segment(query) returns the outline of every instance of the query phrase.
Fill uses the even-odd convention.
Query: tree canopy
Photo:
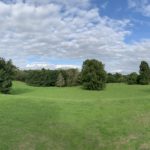
[[[104,69],[104,65],[102,64],[103,63],[97,60],[93,59],[91,60],[87,60],[83,62],[82,71],[82,78],[81,76],[82,80],[82,83],[84,88],[90,90],[103,90],[105,88],[106,82],[106,73]]]
[[[146,61],[142,61],[140,65],[140,69],[139,72],[140,74],[138,78],[138,83],[144,85],[145,85],[149,84],[150,80],[150,69],[148,63]]]
[[[7,61],[5,59],[1,58],[0,59],[0,92],[6,94],[8,94],[10,92],[12,85],[12,79],[15,67],[12,63],[12,62],[11,60]]]
[[[138,74],[135,72],[132,73],[127,76],[127,82],[129,85],[136,84],[137,84]]]

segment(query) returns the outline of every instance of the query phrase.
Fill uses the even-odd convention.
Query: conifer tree
[[[6,61],[2,58],[0,58],[0,92],[6,94],[8,94],[10,92],[12,85],[12,77],[14,70],[15,66],[14,66],[11,61],[12,60]]]

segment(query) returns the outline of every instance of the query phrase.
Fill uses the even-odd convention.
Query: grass
[[[14,82],[14,86],[11,95],[4,95],[0,94],[0,150],[150,150],[150,86],[142,86],[136,85],[130,86],[123,84],[109,84],[105,91],[89,91],[83,90],[79,87],[63,88],[44,88],[28,86],[20,82]]]

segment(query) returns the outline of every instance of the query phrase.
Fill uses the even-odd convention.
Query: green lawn
[[[0,94],[0,150],[150,150],[150,86],[140,86],[138,85],[130,86],[123,84],[109,84],[105,91],[88,91],[84,90],[79,87],[63,88],[45,88],[31,87],[19,82],[15,82],[13,88],[12,95],[4,95]]]

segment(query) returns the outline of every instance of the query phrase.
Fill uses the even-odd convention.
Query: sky
[[[105,64],[105,69],[109,72],[116,72],[129,73],[134,71],[138,72],[140,62],[144,60],[150,63],[150,0],[0,0],[0,57],[4,57],[6,59],[11,59],[15,65],[22,69],[48,68],[53,69],[69,67],[77,68],[81,68],[82,64],[85,59],[97,59],[101,61]]]

